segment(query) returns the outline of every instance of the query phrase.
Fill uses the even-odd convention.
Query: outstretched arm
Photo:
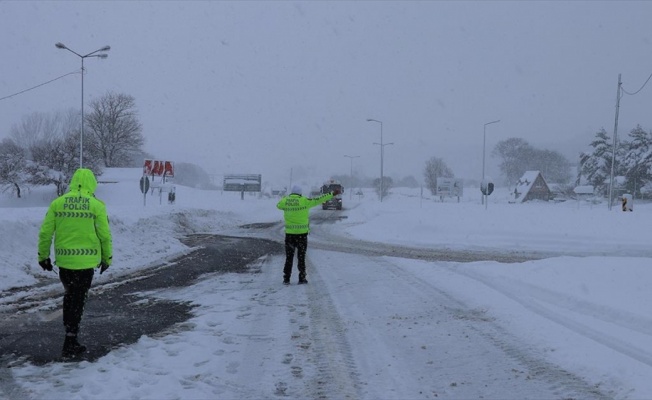
[[[325,202],[333,198],[334,197],[334,193],[327,193],[317,198],[311,199],[307,199],[308,201],[308,206],[312,208]]]

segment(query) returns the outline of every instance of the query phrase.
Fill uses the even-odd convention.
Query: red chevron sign
[[[155,176],[159,176],[174,177],[174,163],[170,161],[165,161],[145,159],[144,162],[143,171],[144,175]]]

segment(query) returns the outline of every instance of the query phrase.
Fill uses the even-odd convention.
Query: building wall
[[[548,201],[550,200],[551,192],[543,179],[541,175],[538,175],[527,196],[525,200],[541,200]]]

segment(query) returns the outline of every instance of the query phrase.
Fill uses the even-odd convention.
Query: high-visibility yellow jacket
[[[302,234],[309,233],[309,209],[319,205],[329,200],[334,196],[331,192],[314,199],[304,197],[298,194],[291,194],[282,198],[277,204],[277,208],[284,211],[285,229],[285,233],[290,234]]]
[[[49,257],[52,240],[54,235],[55,264],[61,268],[78,270],[97,267],[101,261],[111,266],[112,258],[112,238],[105,204],[100,200],[94,197],[94,192],[97,186],[97,182],[92,170],[80,168],[74,174],[71,180],[69,192],[52,201],[40,229],[38,243],[38,260],[42,261]]]

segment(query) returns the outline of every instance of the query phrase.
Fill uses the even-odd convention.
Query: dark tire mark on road
[[[516,263],[547,258],[551,255],[535,252],[529,252],[489,251],[460,250],[443,248],[419,248],[393,244],[385,244],[355,239],[344,240],[340,237],[333,238],[319,235],[319,240],[310,241],[310,246],[316,249],[373,256],[381,256],[396,257],[429,261],[461,262],[494,261],[505,263]]]

